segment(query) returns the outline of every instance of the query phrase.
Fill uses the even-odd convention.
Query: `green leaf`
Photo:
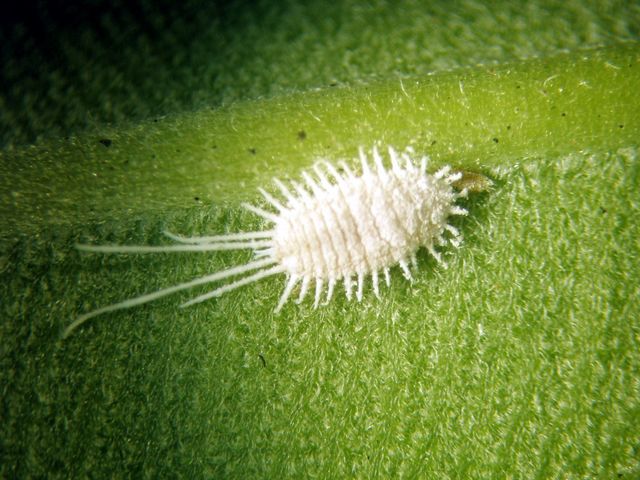
[[[164,117],[75,130],[27,145],[9,145],[0,152],[0,338],[0,384],[3,388],[0,428],[0,476],[250,478],[548,478],[634,478],[640,470],[640,392],[636,379],[640,377],[639,168],[638,160],[640,68],[638,44],[617,41],[605,46],[551,54],[543,46],[553,38],[559,48],[578,46],[580,39],[562,29],[572,8],[528,5],[530,36],[522,34],[522,17],[514,7],[504,6],[509,30],[501,36],[484,32],[496,19],[483,6],[467,4],[450,17],[448,5],[408,9],[394,15],[370,6],[353,15],[341,4],[319,23],[335,36],[325,63],[304,56],[316,43],[302,33],[289,48],[287,33],[296,25],[316,31],[303,11],[292,9],[290,18],[266,4],[241,14],[237,36],[251,38],[257,55],[233,73],[276,69],[279,57],[295,51],[292,71],[283,73],[263,98],[270,75],[258,76],[244,99],[214,109],[179,109]],[[465,201],[470,215],[455,222],[466,239],[459,250],[446,250],[447,270],[421,251],[414,283],[407,283],[397,269],[377,301],[369,288],[362,303],[348,302],[340,290],[330,304],[314,311],[309,302],[287,304],[280,314],[273,314],[285,277],[277,277],[183,310],[178,305],[206,289],[175,295],[145,306],[95,317],[63,342],[59,334],[79,313],[248,261],[249,253],[130,255],[101,255],[76,252],[74,242],[164,244],[163,229],[193,235],[263,228],[259,219],[239,207],[242,201],[257,199],[255,187],[269,187],[271,176],[295,177],[318,158],[349,160],[377,142],[430,155],[432,169],[446,163],[491,177],[494,187]],[[340,61],[351,38],[356,73],[334,86],[312,89],[308,64],[347,69]],[[499,64],[474,65],[472,51],[491,61],[491,49],[463,39],[485,38],[489,45],[524,49],[529,38],[540,55],[524,61],[502,52]],[[572,26],[579,31],[606,32],[611,23],[634,33],[634,17],[613,19],[594,11]],[[423,66],[410,61],[418,30],[434,41]],[[465,68],[437,69],[437,47],[445,42],[452,53],[441,61]],[[376,59],[387,68],[375,80],[361,81],[374,67],[366,60]],[[428,30],[417,11],[448,26]],[[297,81],[297,93],[282,87]]]

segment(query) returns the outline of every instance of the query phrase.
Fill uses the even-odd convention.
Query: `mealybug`
[[[254,272],[184,303],[183,308],[273,275],[284,273],[288,279],[275,311],[279,311],[287,301],[296,286],[300,284],[297,303],[302,302],[314,282],[314,309],[320,304],[326,286],[325,304],[329,302],[338,281],[343,280],[347,299],[352,299],[354,287],[357,300],[362,300],[365,278],[371,274],[373,293],[379,298],[379,275],[383,273],[387,286],[390,282],[389,268],[398,264],[407,279],[411,279],[410,264],[416,265],[416,251],[424,246],[439,263],[444,264],[435,247],[449,243],[457,247],[461,239],[458,230],[447,222],[450,215],[467,215],[467,210],[455,204],[456,200],[467,195],[467,189],[458,192],[451,186],[461,179],[462,173],[450,173],[450,167],[443,167],[433,175],[426,173],[427,157],[422,157],[418,166],[413,162],[410,149],[400,154],[392,148],[388,149],[392,168],[386,169],[376,146],[372,150],[374,165],[370,166],[363,149],[359,150],[362,172],[358,177],[344,162],[340,162],[341,172],[328,162],[318,162],[312,167],[316,176],[303,172],[304,185],[293,181],[288,186],[275,178],[274,182],[280,192],[282,200],[259,188],[272,212],[246,203],[242,206],[266,220],[272,228],[260,231],[201,237],[184,237],[165,232],[177,245],[159,246],[76,245],[82,251],[108,253],[195,252],[246,249],[254,250],[254,259],[246,264],[98,309],[80,316],[64,332],[64,338],[85,321],[97,315],[142,304],[181,290]]]

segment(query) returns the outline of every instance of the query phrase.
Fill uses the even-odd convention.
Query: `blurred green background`
[[[3,478],[166,477],[212,478],[637,478],[640,474],[639,166],[640,8],[636,2],[181,2],[32,2],[4,11],[1,30],[0,149],[0,474]],[[494,189],[472,196],[465,204],[471,214],[455,223],[466,238],[460,250],[447,252],[447,271],[422,252],[415,282],[408,284],[397,270],[378,301],[369,291],[360,305],[340,296],[322,310],[290,303],[279,316],[272,313],[285,280],[278,277],[183,311],[176,306],[200,291],[95,319],[62,342],[59,333],[81,312],[247,261],[249,254],[129,256],[80,255],[73,242],[162,244],[162,229],[193,235],[262,228],[259,220],[238,207],[274,176],[294,177],[317,158],[349,160],[378,141],[432,156],[432,169],[446,162],[492,178]]]
[[[444,70],[545,56],[564,50],[611,45],[639,39],[638,6],[635,2],[400,2],[305,2],[281,1],[237,2],[97,1],[82,2],[33,1],[14,6],[18,11],[3,14],[2,50],[1,145],[25,145],[39,138],[58,138],[92,127],[143,121],[153,117],[228,105],[238,101],[346,84],[357,85],[377,79],[425,75]]]

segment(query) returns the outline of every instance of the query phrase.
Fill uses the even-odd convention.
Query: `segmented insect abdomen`
[[[416,168],[414,172],[388,172],[383,176],[371,172],[347,180],[341,179],[325,188],[315,185],[313,196],[299,189],[298,201],[281,213],[274,232],[274,258],[293,275],[330,279],[335,279],[356,274],[367,274],[393,265],[412,256],[421,244],[423,237],[420,230],[424,221],[431,223],[431,219],[422,219],[422,186],[427,178]],[[441,182],[440,188],[444,194],[452,190],[448,183]]]

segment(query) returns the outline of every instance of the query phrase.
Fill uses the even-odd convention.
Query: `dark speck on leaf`
[[[257,152],[258,151],[254,148],[249,148],[248,151],[250,153],[253,155],[255,155]]]
[[[112,144],[112,140],[110,139],[106,139],[100,139],[99,142],[100,143],[105,147],[109,148]]]
[[[493,140],[493,142],[497,144],[498,142],[499,144],[499,139],[496,137],[495,137],[491,140]]]
[[[304,130],[300,130],[297,134],[298,139],[302,141],[306,139],[307,135],[305,131]]]

